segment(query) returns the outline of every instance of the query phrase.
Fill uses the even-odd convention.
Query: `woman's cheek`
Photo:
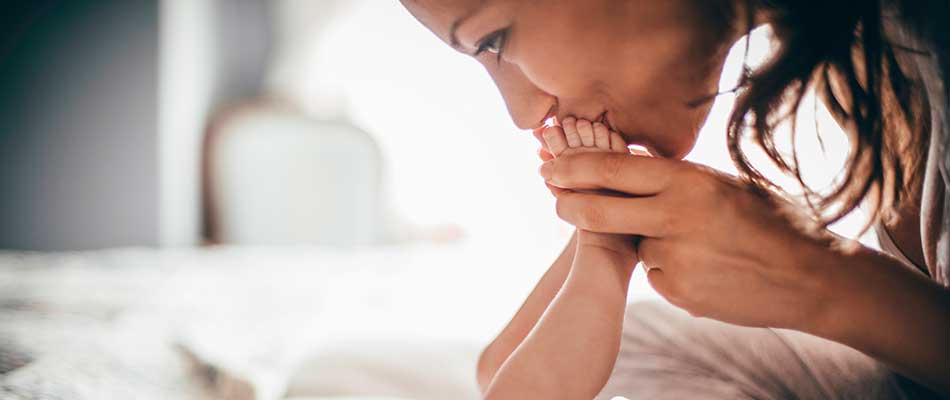
[[[585,77],[589,76],[589,72],[584,70],[581,63],[558,59],[553,53],[543,53],[539,51],[533,51],[514,60],[524,75],[528,79],[542,91],[562,99],[571,99],[578,98],[590,85]]]
[[[694,111],[666,110],[660,108],[646,114],[650,116],[643,124],[650,127],[648,131],[652,137],[648,139],[660,153],[659,156],[666,158],[680,159],[686,156],[695,144],[702,124],[703,118]]]
[[[574,97],[589,85],[584,82],[582,78],[591,76],[589,70],[591,63],[590,58],[585,56],[586,50],[576,37],[572,37],[570,26],[559,26],[552,21],[545,21],[533,29],[526,26],[517,31],[506,48],[508,61],[517,65],[525,76],[542,91],[560,97]]]

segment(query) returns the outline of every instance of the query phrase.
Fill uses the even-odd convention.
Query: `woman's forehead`
[[[403,4],[410,12],[413,16],[445,42],[450,42],[449,34],[455,22],[482,6],[485,0],[401,0]]]

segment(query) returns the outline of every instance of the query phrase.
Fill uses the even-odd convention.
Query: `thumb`
[[[658,268],[648,268],[646,271],[647,278],[649,283],[657,293],[671,303],[675,302],[671,299],[674,297],[671,288],[671,283],[668,277],[665,275],[663,270]]]

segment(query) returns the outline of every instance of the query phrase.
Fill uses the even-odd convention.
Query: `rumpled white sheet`
[[[410,247],[341,250],[310,248],[221,248],[190,250],[121,249],[95,252],[52,254],[0,253],[0,398],[141,399],[277,399],[288,393],[297,396],[376,395],[417,399],[478,398],[473,372],[478,349],[501,328],[556,254],[556,250],[470,246]]]

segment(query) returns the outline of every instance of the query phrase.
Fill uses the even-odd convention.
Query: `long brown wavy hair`
[[[916,56],[928,56],[923,51],[892,41],[886,33],[887,18],[897,18],[903,7],[899,1],[876,0],[854,1],[826,0],[748,0],[749,26],[751,30],[754,15],[770,23],[777,48],[767,63],[747,73],[740,84],[735,108],[730,119],[727,142],[731,156],[741,175],[761,190],[783,191],[750,162],[743,144],[752,143],[760,147],[781,171],[795,178],[801,185],[813,216],[824,227],[842,218],[866,201],[872,214],[868,225],[883,218],[890,218],[906,200],[916,198],[922,182],[921,173],[925,146],[929,135],[929,111],[922,81],[901,67],[901,59]],[[823,194],[805,185],[795,148],[794,120],[804,98],[812,89],[819,96],[850,138],[851,152],[840,177]],[[783,155],[776,143],[777,126],[787,121],[792,124],[793,152]]]

